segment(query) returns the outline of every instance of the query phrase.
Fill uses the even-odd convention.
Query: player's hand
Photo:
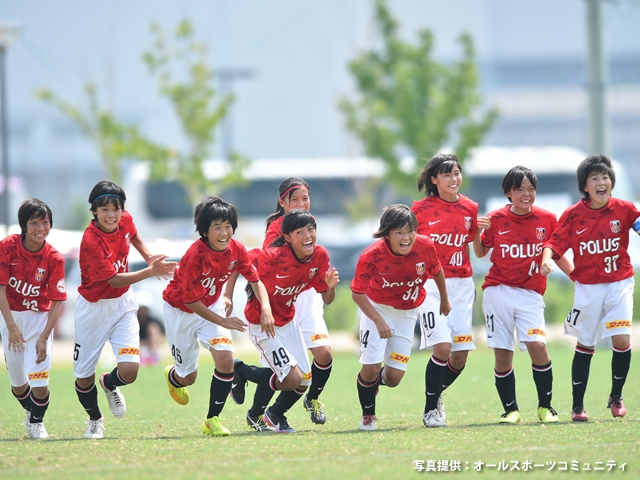
[[[151,269],[154,276],[158,277],[159,280],[161,277],[168,280],[175,270],[175,269],[178,264],[177,262],[168,262],[164,260],[169,257],[166,255],[155,255],[149,266]]]
[[[440,309],[440,315],[448,316],[452,308],[452,307],[450,303],[447,298],[446,300],[442,301],[441,300]]]
[[[393,334],[392,330],[386,322],[382,319],[381,319],[375,323],[381,339],[391,338]]]
[[[241,319],[237,317],[230,317],[224,318],[220,325],[231,330],[236,330],[242,332],[246,331],[246,323]]]
[[[544,276],[546,276],[552,273],[553,273],[553,261],[549,260],[542,263],[541,262],[540,269],[540,273]]]
[[[272,311],[266,311],[263,309],[261,313],[261,331],[271,338],[276,338],[275,329],[275,321],[271,312]]]
[[[487,230],[491,228],[491,218],[489,217],[478,217],[478,231],[480,232],[484,230]]]
[[[22,354],[25,350],[25,345],[26,341],[24,338],[22,333],[18,327],[14,326],[13,328],[9,329],[8,342],[8,348],[16,354]]]
[[[224,295],[222,297],[224,305],[225,305],[225,316],[228,317],[232,314],[233,310],[233,299],[228,297]]]
[[[45,360],[47,356],[46,347],[47,342],[47,338],[39,337],[36,342],[35,349],[36,347],[36,364],[39,364]]]
[[[326,273],[325,278],[325,283],[326,281],[328,287],[331,288],[335,288],[340,281],[339,277],[339,273],[335,267],[334,266],[331,270]]]

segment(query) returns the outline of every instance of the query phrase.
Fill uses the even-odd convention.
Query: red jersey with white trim
[[[114,232],[108,233],[102,231],[96,224],[96,219],[92,221],[85,231],[80,246],[79,263],[81,271],[81,284],[78,288],[78,292],[88,301],[94,303],[102,299],[118,298],[128,291],[129,286],[114,288],[109,285],[108,280],[112,278],[117,274],[128,272],[128,257],[131,239],[137,235],[137,231],[131,216],[127,211],[123,211],[118,227]]]
[[[279,216],[268,225],[262,247],[265,248],[269,247],[273,241],[282,236],[282,223],[285,216]]]
[[[417,235],[415,242],[410,252],[406,255],[397,255],[392,252],[385,238],[380,239],[365,249],[358,259],[355,275],[351,283],[351,290],[358,294],[365,294],[368,298],[376,303],[390,306],[400,310],[408,310],[419,307],[426,297],[424,285],[428,278],[436,276],[442,268],[433,242],[430,237],[423,235]]]
[[[257,282],[259,278],[257,272],[248,255],[243,244],[232,238],[225,250],[217,252],[209,247],[207,239],[199,239],[190,247],[180,261],[173,278],[166,288],[163,293],[163,299],[173,307],[189,313],[193,313],[185,304],[193,303],[199,300],[208,308],[219,299],[225,283],[231,274],[237,271],[246,278],[248,282]]]
[[[415,201],[411,209],[414,213],[418,221],[418,234],[430,236],[435,245],[439,259],[444,271],[446,278],[464,278],[472,276],[472,267],[470,262],[468,244],[473,242],[477,231],[478,204],[465,196],[459,194],[459,199],[455,202],[448,202],[436,196],[429,196],[419,201]]]
[[[50,311],[52,301],[66,301],[64,258],[56,249],[46,242],[38,252],[31,252],[24,247],[22,241],[22,234],[13,234],[0,241],[0,285],[6,286],[6,294],[11,311]]]
[[[293,319],[295,312],[295,304],[298,294],[313,287],[319,293],[325,292],[328,288],[325,277],[330,268],[328,252],[321,246],[315,245],[314,251],[310,258],[304,261],[299,260],[288,245],[250,250],[249,254],[267,291],[273,316],[277,327],[285,325]],[[246,305],[244,312],[247,320],[253,324],[260,324],[261,305],[254,295]]]
[[[629,232],[640,213],[633,203],[616,198],[611,197],[606,206],[596,210],[590,208],[588,200],[584,199],[566,209],[560,218],[558,229],[543,246],[553,249],[554,258],[560,258],[570,247],[573,252],[574,269],[570,275],[572,280],[585,284],[596,284],[616,282],[633,276],[634,273],[628,252]]]
[[[532,290],[543,296],[546,288],[546,277],[539,273],[543,245],[557,229],[557,220],[555,214],[536,206],[532,206],[532,211],[525,215],[516,215],[510,211],[511,203],[500,209],[492,211],[488,215],[491,220],[491,228],[482,232],[480,237],[483,245],[493,249],[490,258],[492,265],[482,287],[504,285]]]

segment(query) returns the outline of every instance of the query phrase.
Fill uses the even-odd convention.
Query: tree
[[[478,75],[472,38],[467,34],[461,34],[458,41],[462,49],[462,58],[450,65],[437,62],[432,58],[434,41],[432,32],[426,29],[418,31],[418,41],[416,45],[405,42],[398,36],[398,23],[389,10],[385,0],[375,0],[375,21],[380,37],[380,48],[362,53],[349,63],[349,69],[356,82],[360,97],[355,102],[343,97],[339,105],[347,120],[347,128],[362,141],[366,155],[381,159],[386,167],[386,180],[390,181],[397,192],[413,196],[417,195],[416,182],[416,165],[407,167],[402,158],[410,157],[414,160],[431,156],[450,143],[455,143],[453,149],[462,163],[471,148],[478,145],[497,118],[498,112],[494,107],[481,114],[477,111],[483,101],[478,91]]]
[[[154,37],[153,48],[142,56],[151,74],[158,82],[161,95],[169,100],[182,127],[182,132],[186,138],[186,150],[182,151],[170,146],[163,145],[144,136],[136,126],[120,121],[107,109],[99,107],[95,87],[89,84],[85,89],[89,98],[89,107],[86,113],[48,90],[40,90],[37,96],[51,104],[77,124],[85,135],[95,142],[107,173],[116,182],[120,181],[123,160],[144,161],[150,163],[151,181],[174,180],[183,186],[193,202],[209,191],[219,191],[226,186],[245,182],[242,174],[249,161],[235,152],[231,155],[227,172],[219,182],[209,181],[203,171],[203,162],[211,157],[216,128],[225,117],[228,109],[233,101],[233,96],[229,95],[219,98],[213,85],[214,73],[206,64],[206,47],[193,39],[194,33],[189,21],[181,21],[174,32],[174,44],[169,42],[160,27],[154,23],[150,28]],[[174,74],[175,70],[183,72],[179,80],[175,80]]]

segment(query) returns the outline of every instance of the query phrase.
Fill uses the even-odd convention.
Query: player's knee
[[[197,370],[183,377],[180,383],[185,386],[189,386],[194,384],[197,378],[197,374],[198,374]]]
[[[370,365],[363,365],[360,372],[360,376],[362,380],[369,383],[374,381],[379,375],[380,370],[381,366],[380,364],[372,364]]]
[[[319,347],[311,348],[312,355],[313,353],[314,361],[318,364],[323,365],[327,365],[331,363],[332,359],[331,348],[328,346],[323,346]]]
[[[133,383],[137,379],[139,364],[130,362],[126,362],[118,365],[118,374],[122,380],[128,384]]]
[[[218,372],[223,373],[229,374],[234,372],[234,362],[233,355],[229,352],[225,352],[229,355],[218,355],[215,359],[215,368]]]
[[[39,399],[43,399],[46,398],[49,393],[49,390],[47,386],[43,386],[39,387],[32,387],[31,391],[35,397]]]
[[[301,383],[303,379],[303,375],[299,368],[296,366],[290,370],[289,374],[285,377],[281,383],[281,390],[289,391],[297,388]]]
[[[447,342],[445,343],[441,343],[434,345],[434,354],[438,359],[442,359],[445,360],[450,357],[451,349],[451,344]]]

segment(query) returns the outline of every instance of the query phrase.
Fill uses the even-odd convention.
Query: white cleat
[[[104,420],[101,416],[101,418],[97,420],[93,420],[89,419],[87,422],[87,430],[85,434],[85,438],[94,439],[99,439],[104,438],[105,430],[104,424]]]
[[[35,423],[31,423],[26,423],[26,427],[29,437],[33,439],[48,439],[49,435],[45,427],[43,422]]]
[[[437,408],[424,414],[423,421],[425,427],[430,428],[443,427],[447,427],[447,425],[442,419],[439,414]]]
[[[109,407],[114,416],[118,418],[122,418],[126,413],[126,404],[125,399],[117,386],[114,390],[109,390],[104,383],[104,378],[108,373],[103,373],[100,378],[99,381],[105,393],[106,397],[108,401]]]
[[[376,420],[377,420],[375,415],[365,415],[361,417],[360,430],[367,431],[372,431],[376,430]]]

